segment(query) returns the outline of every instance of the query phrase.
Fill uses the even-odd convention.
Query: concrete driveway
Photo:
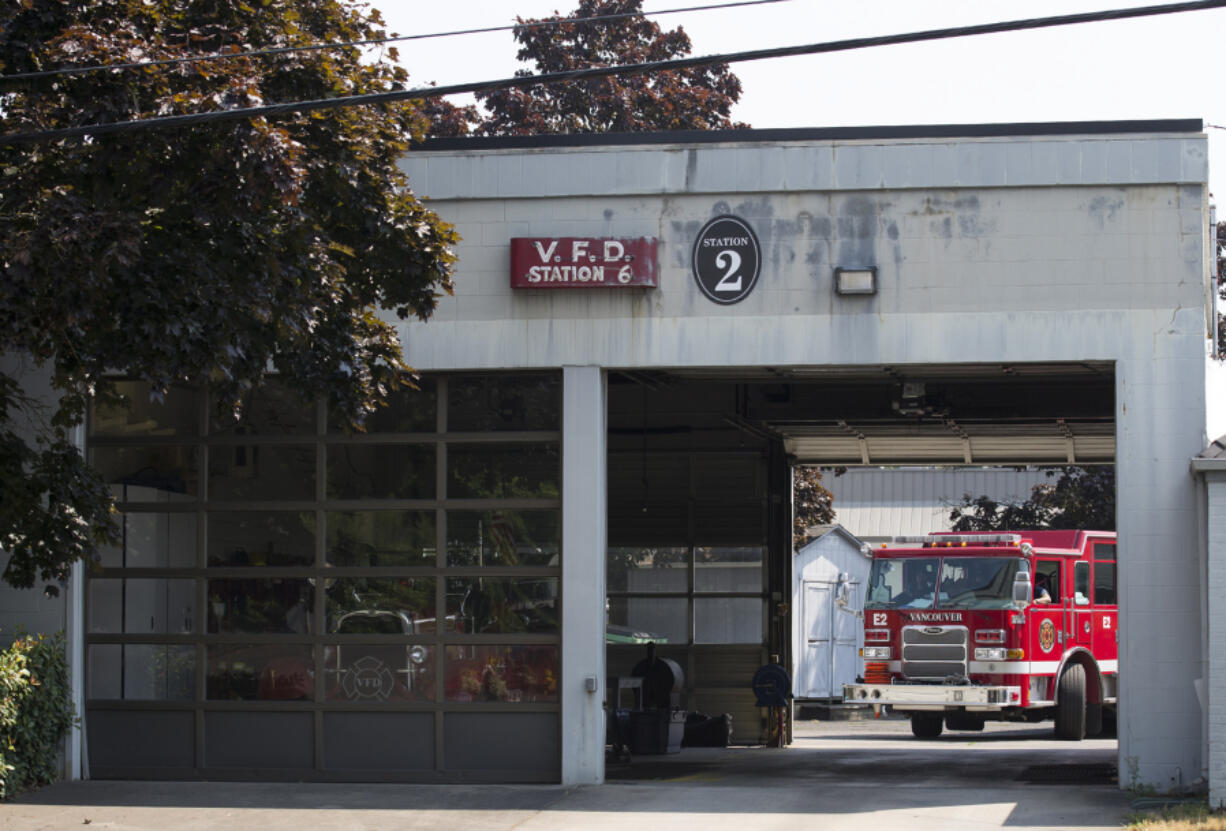
[[[795,744],[788,748],[687,749],[672,757],[637,757],[628,765],[609,767],[609,782],[602,786],[465,786],[309,784],[91,782],[61,783],[0,807],[0,829],[112,829],[116,831],[219,829],[278,831],[373,831],[377,829],[505,831],[710,829],[736,831],[773,829],[827,831],[1029,829],[1119,829],[1129,809],[1129,799],[1112,780],[1117,753],[1114,738],[1071,743],[1052,741],[1050,725],[991,725],[982,733],[948,733],[933,742],[912,739],[906,721],[798,722]]]

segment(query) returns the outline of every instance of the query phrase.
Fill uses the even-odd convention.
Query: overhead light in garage
[[[835,267],[835,292],[841,295],[871,295],[876,293],[876,268],[851,268]]]

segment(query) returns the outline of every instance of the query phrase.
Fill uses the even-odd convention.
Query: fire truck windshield
[[[973,609],[1006,609],[1011,607],[1013,579],[1022,562],[1019,558],[951,556],[941,557],[877,559],[872,563],[865,609],[921,609],[944,608]]]

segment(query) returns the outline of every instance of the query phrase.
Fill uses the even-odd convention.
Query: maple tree
[[[798,466],[793,469],[793,548],[799,549],[809,538],[807,529],[814,526],[829,524],[834,521],[833,494],[821,484],[822,476],[819,468],[814,466]]]
[[[1091,467],[1067,466],[1046,471],[1047,477],[1056,481],[1035,484],[1028,499],[1020,502],[1001,502],[984,495],[973,497],[968,493],[951,511],[952,531],[973,531],[1026,530],[1048,529],[1065,530],[1115,530],[1115,478],[1113,465]]]
[[[477,98],[490,113],[474,129],[475,134],[492,136],[740,128],[748,125],[731,122],[730,114],[741,93],[741,82],[724,63],[686,69],[630,74],[477,93]],[[693,46],[682,27],[666,31],[642,15],[642,0],[580,0],[578,8],[566,17],[589,18],[612,15],[629,15],[611,20],[580,20],[549,25],[531,25],[561,18],[518,19],[513,36],[520,45],[518,60],[533,63],[533,70],[518,70],[518,76],[668,60],[689,55]]]
[[[174,383],[205,384],[222,408],[233,413],[272,368],[306,401],[322,398],[351,423],[359,423],[408,372],[394,326],[377,312],[427,319],[451,285],[454,232],[417,199],[398,162],[429,125],[415,104],[404,103],[195,124],[188,128],[98,134],[76,139],[0,144],[0,347],[8,365],[18,355],[49,372],[55,396],[49,410],[40,410],[9,373],[0,376],[0,545],[11,554],[3,579],[15,586],[65,579],[74,560],[91,557],[114,534],[108,490],[85,465],[70,438],[92,404],[116,402],[113,372],[143,380],[155,400]],[[378,13],[342,0],[103,0],[87,3],[21,1],[0,4],[0,75],[376,38],[385,34]],[[406,89],[408,78],[391,49],[381,60],[366,60],[355,46],[4,81],[0,89],[0,136],[93,124]]]

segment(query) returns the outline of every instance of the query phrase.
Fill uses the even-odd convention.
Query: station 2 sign
[[[736,216],[717,216],[704,225],[695,240],[692,255],[692,270],[699,288],[708,299],[723,305],[734,304],[744,299],[753,289],[759,277],[761,261],[761,249],[755,233],[745,221]]]
[[[627,239],[566,237],[562,238],[511,238],[511,287],[533,289],[591,288],[637,288],[658,286],[657,239],[646,237]]]

